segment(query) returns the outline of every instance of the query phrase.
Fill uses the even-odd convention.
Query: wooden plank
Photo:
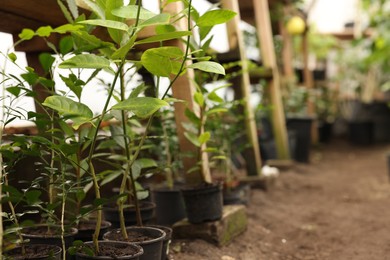
[[[264,66],[272,68],[273,78],[269,83],[269,94],[273,109],[272,110],[272,119],[274,135],[278,156],[279,159],[290,159],[285,118],[282,102],[280,87],[280,81],[273,40],[268,2],[267,0],[253,0],[253,5],[255,13],[256,25],[259,39],[261,54]]]
[[[248,175],[261,175],[261,169],[262,165],[259,145],[258,140],[256,123],[253,109],[250,104],[250,97],[251,95],[249,69],[248,61],[246,55],[244,41],[242,32],[239,27],[239,24],[241,20],[238,1],[236,0],[222,0],[221,3],[223,8],[234,11],[238,14],[233,19],[228,22],[227,27],[230,50],[238,49],[241,61],[242,71],[240,86],[244,104],[244,114],[247,139],[248,142],[251,147],[251,153],[253,161],[250,160],[247,164],[254,164]]]
[[[39,22],[45,24],[49,24],[53,26],[58,26],[67,22],[56,0],[1,0],[0,11],[12,14],[16,16],[22,17]],[[27,23],[26,26],[30,26]]]

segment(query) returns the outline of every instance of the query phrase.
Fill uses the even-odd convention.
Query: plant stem
[[[64,225],[65,219],[65,215],[66,197],[66,190],[65,185],[66,181],[65,176],[65,169],[63,169],[63,165],[61,162],[61,169],[62,187],[62,196],[61,219],[61,239],[62,245],[63,259],[66,259],[66,251],[64,235],[65,233],[65,229]]]
[[[166,173],[166,177],[167,185],[169,189],[173,189],[174,184],[172,168],[172,158],[169,145],[169,141],[166,127],[165,126],[163,122],[162,124],[163,136],[165,144],[166,160],[166,169],[167,167]]]
[[[101,227],[102,219],[102,212],[101,205],[99,205],[97,211],[97,215],[96,222],[95,231],[93,235],[93,242],[95,249],[95,250],[98,254],[99,250],[98,241]],[[90,171],[93,177],[94,188],[95,192],[95,196],[97,200],[100,200],[101,196],[100,193],[100,189],[96,176],[95,172],[94,167],[91,161],[89,161],[89,165]]]
[[[100,117],[97,123],[95,132],[92,140],[87,162],[89,166],[91,175],[93,179],[94,188],[95,192],[95,197],[100,200],[100,188],[98,182],[97,177],[94,170],[92,162],[92,158],[96,145],[99,129],[105,116],[107,112],[109,103],[111,98],[113,94],[114,88],[117,81],[120,73],[119,73],[122,69],[125,64],[121,63],[116,74],[115,74],[112,85],[110,90]],[[98,241],[101,226],[102,212],[100,205],[97,211],[97,220],[96,225],[95,232],[93,236],[93,242],[96,252],[99,252]]]
[[[12,217],[13,217],[13,221],[17,227],[21,227],[20,226],[15,209],[14,204],[10,201],[8,201],[8,205],[10,209]],[[18,230],[17,233],[17,235],[19,239],[21,242],[22,248],[21,246],[22,252],[22,254],[25,255],[25,249],[23,241],[24,241],[23,237],[21,234],[20,230]],[[4,174],[4,183],[7,187],[9,185],[9,181],[6,174]],[[0,157],[0,164],[2,167],[3,160],[1,154]],[[0,185],[0,189],[2,189],[2,185]],[[7,196],[9,196],[9,193],[7,193]],[[1,238],[3,237],[1,236],[0,236]],[[2,232],[1,234],[3,234]],[[1,253],[0,255],[1,257]],[[2,226],[2,223],[1,224]]]

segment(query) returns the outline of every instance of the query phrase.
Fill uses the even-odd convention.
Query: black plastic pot
[[[310,158],[311,138],[311,130],[312,126],[313,118],[305,117],[298,117],[294,118],[287,118],[287,128],[295,132],[296,140],[295,150],[293,154],[294,159],[299,162],[308,163]]]
[[[223,193],[223,204],[226,205],[233,205],[242,204],[246,205],[249,203],[250,193],[250,185],[248,184],[239,184],[238,186],[229,188],[224,188]]]
[[[62,258],[62,249],[61,247],[56,245],[40,244],[28,244],[24,246],[27,253],[31,251],[34,254],[34,256],[28,254],[23,256],[22,252],[22,248],[21,247],[17,247],[5,252],[5,255],[10,258],[8,259],[21,260],[29,259],[34,260],[61,260]],[[38,251],[42,254],[40,255],[35,255]]]
[[[162,230],[157,228],[145,226],[141,227],[137,226],[130,226],[126,228],[129,237],[127,241],[139,245],[143,248],[144,253],[140,256],[139,260],[160,260],[162,255],[163,241],[165,239],[166,233]],[[104,240],[120,241],[124,241],[123,237],[120,229],[116,229],[109,231],[103,235]],[[143,238],[142,241],[139,241],[139,237]],[[145,237],[149,237],[149,239],[145,239]]]
[[[79,224],[78,228],[78,232],[75,236],[75,240],[87,241],[91,241],[95,230],[96,221],[90,220],[86,221],[81,221]],[[106,233],[112,225],[111,222],[107,221],[102,221],[99,237],[99,239],[102,239],[104,233]],[[85,226],[82,224],[86,224]]]
[[[118,241],[99,241],[99,247],[106,247],[116,250],[122,251],[125,249],[134,252],[128,255],[127,254],[119,256],[115,256],[115,258],[113,258],[112,254],[112,250],[111,252],[109,251],[110,255],[104,256],[90,256],[85,254],[81,252],[76,253],[76,260],[86,260],[97,259],[95,260],[103,259],[117,259],[126,260],[130,259],[134,260],[138,260],[143,253],[143,248],[140,246],[133,243]],[[84,245],[93,248],[93,243],[94,242],[90,241],[89,242],[85,242]],[[103,248],[102,249],[101,251],[104,251]]]
[[[22,233],[22,237],[29,240],[29,244],[44,244],[62,246],[61,232],[59,226],[50,226],[51,233],[45,233],[49,228],[47,225],[37,225],[32,227],[23,228]],[[78,231],[76,228],[69,228],[66,232],[64,236],[65,244],[66,249],[71,246],[74,240],[74,238]]]
[[[156,206],[156,204],[152,202],[146,201],[140,201],[140,205],[141,217],[143,224],[146,224],[150,222],[154,217],[154,213]],[[113,228],[119,228],[120,226],[118,207],[104,207],[103,210],[105,220],[111,222]],[[132,204],[131,206],[127,206],[124,210],[124,214],[125,222],[126,226],[129,226],[137,224],[136,213],[135,208]]]
[[[194,187],[187,187],[182,189],[182,192],[186,209],[187,217],[189,222],[195,224],[209,221],[213,221],[221,219],[223,210],[223,204],[222,185],[218,183],[219,184],[204,184]]]
[[[373,125],[372,121],[352,121],[348,122],[348,134],[349,140],[352,144],[361,145],[369,145],[373,143]]]
[[[166,260],[169,253],[169,246],[171,242],[172,236],[172,232],[173,232],[172,228],[166,226],[158,225],[150,225],[148,226],[160,229],[164,231],[166,235],[163,241],[163,244],[161,256],[161,260]]]
[[[329,143],[332,137],[333,133],[332,134],[333,128],[333,123],[328,122],[324,121],[319,121],[318,124],[318,134],[319,142],[324,143]]]
[[[155,213],[156,219],[156,224],[159,225],[171,226],[178,221],[184,219],[186,216],[184,202],[182,195],[179,189],[175,187],[175,188],[171,189],[164,187],[160,187],[152,189],[152,197],[156,205]]]

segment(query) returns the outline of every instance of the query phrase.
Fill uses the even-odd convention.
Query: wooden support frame
[[[242,74],[240,80],[240,86],[244,104],[244,112],[247,140],[251,147],[250,150],[250,155],[254,161],[250,162],[253,166],[249,168],[248,175],[261,175],[261,170],[262,166],[260,150],[258,139],[256,122],[255,118],[254,111],[250,104],[251,89],[248,61],[245,50],[243,35],[239,27],[239,24],[241,20],[238,0],[222,0],[221,4],[223,8],[231,10],[238,14],[233,19],[228,22],[227,27],[230,50],[238,49],[241,62]]]
[[[269,9],[268,0],[253,0],[253,3],[255,15],[256,26],[258,34],[261,52],[261,55],[264,65],[271,68],[273,73],[273,77],[269,82],[269,93],[272,106],[272,119],[274,135],[278,156],[279,159],[290,159],[290,155],[288,143],[286,125],[280,88],[280,78],[276,60],[275,49],[273,43],[273,37]]]

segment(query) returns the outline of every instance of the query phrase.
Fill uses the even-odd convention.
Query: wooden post
[[[238,49],[241,61],[242,71],[240,86],[243,99],[244,112],[247,140],[251,147],[250,156],[252,157],[247,162],[247,166],[252,165],[252,167],[248,168],[248,175],[261,175],[261,171],[262,165],[259,145],[254,110],[250,104],[250,98],[251,94],[250,87],[250,79],[248,65],[248,61],[246,56],[243,35],[239,27],[240,20],[241,22],[238,0],[222,0],[221,3],[223,8],[231,10],[238,14],[233,19],[229,21],[227,25],[229,44],[230,49]],[[253,162],[249,161],[253,158]]]
[[[185,155],[182,159],[183,163],[186,183],[196,184],[201,183],[203,179],[200,172],[196,171],[188,174],[187,171],[195,166],[198,162],[198,148],[194,145],[184,136],[185,130],[182,123],[190,123],[189,119],[185,115],[185,110],[188,108],[196,113],[199,113],[199,108],[193,100],[193,96],[195,92],[195,87],[190,79],[194,77],[194,73],[192,70],[188,70],[185,74],[179,77],[174,84],[172,88],[173,96],[178,99],[186,101],[186,103],[176,102],[175,105],[175,118],[177,129],[177,133],[179,140],[180,151]],[[202,165],[202,171],[204,176],[208,176],[204,181],[211,182],[209,165],[208,162],[208,155],[204,151],[201,155]],[[182,2],[171,2],[171,3],[163,5],[165,12],[176,14],[180,12],[183,8]],[[174,40],[170,44],[184,49],[185,47],[182,41],[178,40]],[[180,19],[177,25],[181,28],[186,28],[186,24],[184,20]],[[206,148],[204,144],[202,151]],[[192,154],[192,156],[185,156],[188,154]]]
[[[282,55],[283,67],[283,71],[282,75],[289,81],[295,80],[295,73],[293,63],[293,45],[292,36],[288,33],[283,20],[281,19],[279,22],[279,26],[282,38],[283,44]],[[289,6],[285,6],[283,9],[283,12],[285,16],[288,14],[288,10]]]
[[[290,159],[289,147],[288,144],[285,116],[283,108],[280,87],[280,79],[276,60],[270,16],[269,11],[268,0],[253,0],[256,24],[259,40],[263,65],[272,69],[273,78],[269,82],[269,93],[272,106],[272,119],[274,135],[278,156],[279,159]]]

